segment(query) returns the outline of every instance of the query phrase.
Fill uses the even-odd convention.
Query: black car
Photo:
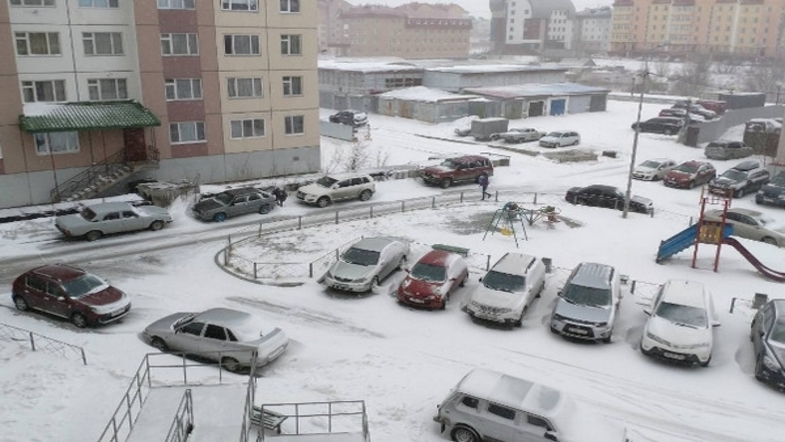
[[[762,167],[758,161],[744,161],[722,173],[721,175],[711,180],[708,185],[709,191],[713,193],[733,197],[740,197],[758,190],[762,188],[770,179],[770,175],[768,171]]]
[[[762,205],[766,204],[780,206],[785,206],[785,172],[780,172],[758,191],[755,197],[755,202]]]
[[[770,301],[757,312],[751,324],[750,338],[753,343],[755,359],[755,379],[772,385],[781,390],[785,390],[785,299],[776,299]]]
[[[353,110],[344,110],[336,113],[330,116],[329,119],[330,122],[339,124],[350,125],[354,127],[359,127],[364,126],[368,124],[368,116],[365,112]]]
[[[682,118],[672,117],[657,117],[638,123],[634,123],[630,126],[634,131],[637,127],[640,132],[660,133],[658,134],[670,135],[678,133],[684,125],[684,121]]]
[[[602,185],[591,185],[584,187],[574,187],[568,190],[565,197],[566,201],[575,204],[612,208],[623,211],[625,198],[624,193],[614,186]],[[653,203],[650,199],[634,195],[630,198],[629,211],[644,213],[650,213],[653,209]]]

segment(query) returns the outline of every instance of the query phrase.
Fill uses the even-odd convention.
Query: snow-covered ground
[[[608,419],[660,441],[781,441],[785,432],[785,396],[755,381],[748,326],[752,313],[743,303],[732,315],[728,311],[733,298],[751,299],[756,292],[782,298],[782,285],[763,278],[735,249],[723,248],[718,273],[713,272],[714,246],[700,246],[696,268],[691,268],[692,248],[661,265],[653,262],[659,242],[686,228],[697,212],[701,191],[668,189],[658,182],[633,182],[633,192],[652,199],[658,212],[652,217],[632,213],[627,220],[614,210],[568,205],[561,197],[571,185],[606,184],[626,187],[637,104],[611,101],[607,112],[512,121],[512,127],[532,126],[540,130],[574,129],[582,133],[581,149],[619,151],[617,158],[601,156],[597,162],[558,164],[541,156],[525,155],[453,138],[452,131],[469,120],[433,125],[371,114],[371,139],[366,141],[373,167],[425,161],[432,156],[486,152],[510,156],[510,167],[498,167],[488,190],[501,192],[500,202],[476,201],[481,191],[475,185],[455,186],[475,198],[448,208],[423,210],[275,235],[275,241],[289,243],[297,256],[335,246],[364,234],[397,235],[425,244],[455,244],[496,258],[516,249],[514,239],[497,233],[482,239],[493,212],[508,200],[529,201],[538,192],[538,202],[556,205],[572,223],[527,226],[528,241],[522,241],[518,251],[552,259],[556,270],[549,277],[545,293],[526,317],[522,328],[507,330],[475,324],[457,308],[460,300],[478,285],[479,270],[443,311],[418,311],[398,305],[391,293],[403,274],[393,274],[372,295],[348,296],[327,291],[313,280],[295,288],[253,284],[233,277],[217,267],[213,259],[229,234],[265,217],[252,215],[217,224],[201,223],[187,216],[187,201],[178,201],[171,209],[176,220],[162,231],[105,238],[96,243],[59,242],[52,218],[0,225],[0,321],[85,347],[90,365],[85,366],[0,340],[0,442],[96,440],[120,399],[144,354],[156,351],[140,340],[139,332],[152,321],[170,313],[222,306],[247,310],[284,329],[293,341],[284,356],[262,370],[257,389],[257,403],[365,399],[374,442],[447,440],[432,420],[436,407],[458,380],[474,367],[490,368],[559,388]],[[36,314],[16,312],[10,298],[10,283],[18,273],[39,263],[61,260],[78,264],[105,277],[131,295],[134,309],[123,322],[97,329],[79,330],[67,323]],[[670,278],[691,279],[705,284],[712,292],[723,325],[715,329],[716,346],[709,368],[681,368],[658,363],[643,356],[637,347],[646,317],[642,309],[653,286]],[[548,332],[547,323],[556,293],[571,268],[583,260],[609,264],[639,283],[640,290],[625,295],[611,345],[587,345],[564,340]],[[702,151],[674,143],[674,138],[641,133],[637,162],[658,156],[682,160],[703,158]],[[419,180],[379,181],[372,203],[441,194],[441,189],[424,186]],[[776,270],[785,271],[785,252],[772,246],[741,240],[759,259]],[[323,138],[323,164],[340,165],[351,144]],[[290,200],[267,217],[303,216],[319,210]],[[734,207],[757,208],[778,219],[785,219],[782,209],[757,206],[749,195],[732,203]],[[663,105],[646,105],[642,118],[654,117]],[[713,162],[720,172],[737,162]],[[337,209],[361,204],[351,202],[333,206]],[[120,257],[101,257],[110,252],[124,252]],[[518,147],[539,151],[532,142]],[[741,127],[726,135],[740,137]],[[588,428],[585,441],[594,440]]]

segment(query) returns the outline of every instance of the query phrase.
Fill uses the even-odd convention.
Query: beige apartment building
[[[714,54],[722,56],[761,57],[782,57],[785,28],[785,2],[781,0],[615,0],[613,7],[613,13],[611,37],[611,52],[623,54],[638,54],[656,51],[681,55],[693,53]]]
[[[0,115],[0,208],[95,196],[127,189],[128,182],[143,178],[212,183],[312,172],[320,169],[317,57],[317,10],[315,2],[298,0],[134,0],[10,0],[0,3],[0,87],[5,93]]]

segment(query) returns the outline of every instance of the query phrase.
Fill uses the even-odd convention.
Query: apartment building
[[[547,49],[570,49],[573,37],[573,27],[572,20],[575,13],[575,8],[571,0],[490,0],[489,5],[491,9],[491,36],[495,52],[506,54],[537,54]]]
[[[210,183],[315,171],[320,169],[317,58],[317,12],[315,3],[298,0],[263,1],[259,0],[10,0],[0,3],[0,70],[0,84],[6,93],[0,116],[0,208],[45,203],[78,195],[87,196],[79,186],[98,192],[112,185],[142,177]],[[111,177],[101,174],[114,169]]]
[[[785,38],[785,3],[781,0],[617,0],[613,6],[611,51],[617,53],[645,53],[655,50],[680,55],[695,53],[714,54],[722,56],[765,57],[783,56],[783,42]]]
[[[318,24],[319,46],[320,53],[324,53],[334,55],[340,54],[340,48],[344,46],[343,40],[344,34],[344,24],[340,18],[342,11],[352,8],[352,5],[345,0],[317,0],[318,14]]]
[[[610,47],[612,20],[612,10],[609,6],[608,7],[592,8],[577,12],[574,17],[573,22],[573,36],[572,49],[581,53],[605,53],[609,51]]]

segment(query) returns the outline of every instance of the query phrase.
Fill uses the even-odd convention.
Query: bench
[[[268,430],[275,431],[279,434],[281,433],[281,424],[289,417],[269,410],[264,410],[262,413],[262,408],[257,406],[253,406],[251,418],[251,422],[256,425],[260,425],[260,420],[263,427]]]

